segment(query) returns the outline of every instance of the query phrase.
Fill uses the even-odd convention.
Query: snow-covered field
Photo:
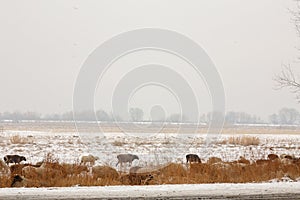
[[[91,154],[100,158],[96,164],[102,165],[103,164],[115,167],[117,160],[116,156],[121,153],[132,153],[138,155],[140,159],[134,161],[133,165],[145,166],[163,164],[169,162],[173,162],[180,163],[185,162],[185,155],[189,153],[196,153],[204,161],[213,156],[222,158],[222,160],[227,161],[237,160],[241,155],[250,160],[264,159],[270,153],[283,154],[291,154],[299,157],[300,135],[296,135],[278,134],[274,135],[260,134],[251,134],[251,137],[255,137],[259,138],[259,145],[234,145],[226,142],[232,135],[222,135],[214,142],[207,145],[206,140],[207,134],[158,134],[134,133],[129,134],[115,133],[109,133],[105,134],[99,133],[68,133],[61,132],[57,133],[53,132],[21,131],[12,131],[6,130],[0,136],[0,155],[13,154],[17,154],[25,156],[30,164],[43,160],[48,153],[52,153],[61,162],[73,163],[79,161],[81,156]],[[242,137],[245,135],[235,133],[233,137]]]
[[[300,135],[296,134],[250,134],[248,138],[258,138],[259,144],[250,145],[229,143],[231,137],[240,138],[245,136],[239,129],[239,133],[223,134],[213,142],[208,144],[206,134],[181,134],[163,133],[159,134],[135,133],[125,134],[117,132],[110,132],[104,133],[90,132],[82,133],[70,132],[69,129],[57,131],[40,131],[23,128],[19,130],[14,129],[12,130],[7,129],[0,133],[0,153],[1,159],[4,155],[11,154],[17,154],[25,156],[27,159],[26,163],[35,163],[44,159],[49,152],[61,162],[70,163],[79,162],[81,156],[91,154],[100,158],[95,165],[109,165],[116,169],[117,158],[116,156],[121,153],[132,153],[138,155],[140,159],[133,162],[133,166],[155,166],[164,164],[170,162],[181,163],[185,163],[185,155],[189,153],[194,153],[199,155],[201,159],[205,162],[212,156],[219,157],[225,161],[230,161],[237,160],[241,156],[252,161],[259,159],[266,159],[268,154],[272,153],[279,154],[289,154],[299,157],[300,139]],[[79,198],[87,198],[150,197],[190,197],[201,196],[210,197],[225,196],[285,194],[289,197],[296,197],[300,188],[300,182],[289,182],[288,176],[286,179],[269,181],[265,183],[231,184],[162,185],[142,186],[124,186],[90,187],[46,188],[0,188],[0,199],[33,198],[71,199],[75,195]]]

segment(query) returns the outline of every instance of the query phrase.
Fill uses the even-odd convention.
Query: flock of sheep
[[[21,183],[25,180],[29,180],[24,177],[29,177],[33,173],[39,175],[47,174],[45,170],[49,170],[53,173],[59,172],[60,169],[58,165],[52,165],[48,163],[44,162],[37,163],[36,165],[26,164],[19,164],[23,161],[27,161],[24,156],[14,155],[7,155],[3,158],[4,162],[1,159],[0,162],[10,168],[12,179],[11,187],[22,187],[25,185]],[[91,168],[93,173],[101,174],[97,177],[105,177],[108,173],[116,177],[119,176],[118,172],[114,169],[108,166],[93,166],[99,158],[95,156],[91,155],[81,156],[81,163],[76,167],[81,167],[80,171],[84,171],[88,172]],[[260,165],[266,165],[271,162],[278,161],[282,163],[289,164],[300,164],[300,159],[293,156],[284,154],[279,156],[275,154],[269,154],[266,159],[262,159],[254,161],[255,164]],[[139,160],[139,156],[132,154],[120,154],[116,156],[118,161],[116,166],[120,165],[121,168],[125,163],[129,163],[129,166],[131,166],[134,160]],[[186,154],[186,163],[201,163],[200,157],[196,154]],[[227,162],[223,162],[220,158],[215,157],[211,157],[206,163],[212,165],[217,164],[221,164],[226,165]],[[251,164],[251,162],[243,157],[240,157],[240,159],[234,162],[238,164],[247,165]],[[129,171],[131,173],[142,173],[144,172],[142,167],[131,167]],[[19,173],[15,173],[19,165],[21,167],[21,171]],[[151,175],[146,177],[147,180],[150,180],[154,177]],[[72,173],[68,169],[66,173]],[[9,166],[10,163],[13,163],[14,165]]]
[[[67,164],[63,164],[64,170],[60,165],[42,161],[35,164],[36,165],[30,164],[21,164],[22,161],[26,161],[26,158],[24,156],[16,155],[7,155],[3,157],[4,162],[0,159],[0,168],[5,168],[8,173],[9,171],[12,176],[12,180],[11,187],[20,187],[27,186],[29,182],[34,182],[27,178],[31,178],[33,173],[39,177],[41,177],[48,173],[60,175],[63,169],[65,174],[74,174],[74,171],[80,172],[87,172],[92,171],[92,174],[100,178],[107,176],[106,173],[110,176],[118,177],[119,175],[116,170],[110,167],[106,166],[94,166],[99,157],[91,155],[83,156],[81,158],[80,165],[75,165]],[[116,166],[120,165],[121,167],[128,162],[131,167],[133,161],[140,158],[136,155],[130,154],[120,154],[116,156],[118,161]],[[66,171],[65,168],[69,165],[68,169]],[[76,166],[76,170],[74,170],[74,166]],[[10,163],[15,164],[10,166]],[[72,171],[69,169],[73,169]]]
[[[118,161],[116,165],[117,167],[119,163],[121,166],[125,163],[129,163],[130,166],[135,159],[139,160],[139,158],[137,155],[129,154],[120,154],[118,155],[117,156]],[[6,155],[3,159],[8,166],[10,162],[11,163],[18,164],[23,161],[26,161],[26,159],[24,156],[14,155]],[[87,155],[89,156],[82,156],[81,159],[81,164],[89,164],[94,165],[96,160],[100,159],[99,158],[99,157],[91,155]],[[194,162],[201,163],[201,160],[198,155],[194,154],[190,154],[186,155],[186,162]]]
[[[116,165],[117,167],[119,163],[121,166],[125,163],[129,163],[130,166],[135,159],[139,160],[139,157],[137,155],[129,154],[120,154],[118,155],[117,156],[118,161]],[[82,156],[81,159],[81,164],[87,164],[94,165],[96,160],[100,159],[99,158],[99,157],[91,155],[87,155],[89,156]]]

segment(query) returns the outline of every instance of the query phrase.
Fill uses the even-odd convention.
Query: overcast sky
[[[254,0],[250,1],[228,0],[182,1],[168,0],[104,1],[53,1],[18,1],[1,1],[0,16],[0,85],[1,96],[0,111],[36,111],[42,113],[64,112],[72,109],[72,97],[76,79],[82,65],[90,53],[102,43],[117,34],[139,28],[150,27],[173,30],[189,37],[199,44],[214,62],[222,78],[226,97],[226,110],[243,111],[259,115],[264,118],[284,107],[293,107],[299,110],[299,106],[296,102],[294,96],[286,90],[274,90],[273,76],[281,71],[282,64],[291,63],[295,68],[299,68],[295,58],[300,55],[296,49],[299,43],[288,9],[296,9],[296,3],[291,0]],[[147,113],[150,106],[145,95],[161,97],[150,102],[165,104],[170,100],[161,88],[150,88],[147,92],[141,91],[139,96],[133,98],[137,106],[145,107]],[[99,95],[95,94],[96,106],[109,110],[108,100],[101,101],[104,92]],[[205,100],[202,107],[203,112],[209,111],[210,106]],[[118,81],[118,77],[111,74],[111,80]],[[140,55],[131,56],[132,61]],[[171,112],[177,111],[170,106]],[[207,95],[202,94],[204,99]],[[112,91],[106,88],[107,92]]]

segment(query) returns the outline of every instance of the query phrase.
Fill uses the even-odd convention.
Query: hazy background
[[[146,27],[163,28],[173,30],[188,36],[204,48],[215,64],[223,80],[226,97],[226,110],[243,111],[260,116],[264,118],[284,107],[293,107],[299,110],[299,105],[292,94],[285,90],[274,90],[275,84],[273,80],[274,75],[280,73],[282,65],[290,63],[298,70],[297,57],[300,53],[297,49],[299,42],[288,9],[296,9],[296,1],[288,0],[254,0],[250,1],[228,0],[184,1],[167,0],[163,1],[156,0],[116,1],[111,0],[103,1],[31,1],[1,1],[0,16],[0,87],[1,94],[0,111],[33,111],[43,113],[63,112],[72,110],[72,98],[74,85],[81,66],[89,54],[103,42],[117,34],[134,29]],[[169,105],[170,112],[177,112],[176,105],[171,103],[170,97],[158,88],[149,88],[133,99],[133,106],[143,107],[147,113],[152,104],[158,103]],[[109,101],[103,97],[103,91],[111,92],[110,88],[118,78],[111,73],[101,94],[95,93],[96,107],[109,111]],[[204,99],[200,109],[207,113],[211,108],[208,94],[204,88],[203,93],[197,94]],[[119,65],[140,59],[142,55],[135,55],[122,61]],[[152,57],[158,56],[153,52]],[[118,62],[115,66],[117,72]],[[154,96],[158,98],[149,100]]]

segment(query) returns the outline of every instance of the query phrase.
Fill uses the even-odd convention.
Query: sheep
[[[34,177],[38,175],[42,176],[41,175],[43,174],[44,168],[43,169],[38,167],[28,166],[26,166],[22,168],[21,173],[23,176],[28,177]]]
[[[280,158],[283,159],[287,159],[291,160],[295,159],[295,157],[290,155],[284,154],[280,155]]]
[[[12,181],[11,186],[12,187],[23,187],[27,186],[27,182],[24,177],[22,177],[19,175],[15,175]]]
[[[43,187],[47,186],[47,183],[45,182],[35,180],[31,179],[28,179],[24,177],[17,174],[17,175],[14,176],[11,184],[11,187]]]
[[[11,184],[11,187],[40,187],[41,185],[36,181],[31,180],[17,174],[17,175],[14,176]]]
[[[28,166],[27,166],[22,169],[22,175],[24,175],[26,177],[34,177],[38,176],[41,177],[46,174],[49,176],[66,176],[67,174],[64,168],[60,165],[56,163],[43,163],[40,167]]]
[[[129,154],[119,154],[117,157],[118,161],[116,165],[117,167],[120,162],[121,166],[122,166],[123,163],[127,163],[128,162],[131,166],[132,162],[136,159],[139,160],[139,157],[137,155]]]
[[[4,158],[5,163],[8,165],[10,164],[8,163],[16,163],[14,164],[18,163],[18,164],[22,161],[26,161],[26,158],[24,156],[14,155],[6,155]]]
[[[279,156],[275,154],[269,154],[268,157],[268,159],[273,161],[274,160],[280,159],[279,158]]]
[[[85,164],[89,163],[90,165],[94,165],[96,160],[100,159],[99,158],[99,157],[91,155],[90,153],[88,156],[82,156],[81,159],[81,164]]]
[[[200,163],[201,163],[201,160],[197,154],[187,154],[186,157],[186,163],[190,162],[189,163],[195,162]]]
[[[32,166],[33,167],[37,167],[36,165],[32,165],[32,164],[25,163],[25,164],[12,165],[9,167],[10,169],[11,174],[13,175],[17,174],[21,174],[22,176],[22,171],[24,167]]]

